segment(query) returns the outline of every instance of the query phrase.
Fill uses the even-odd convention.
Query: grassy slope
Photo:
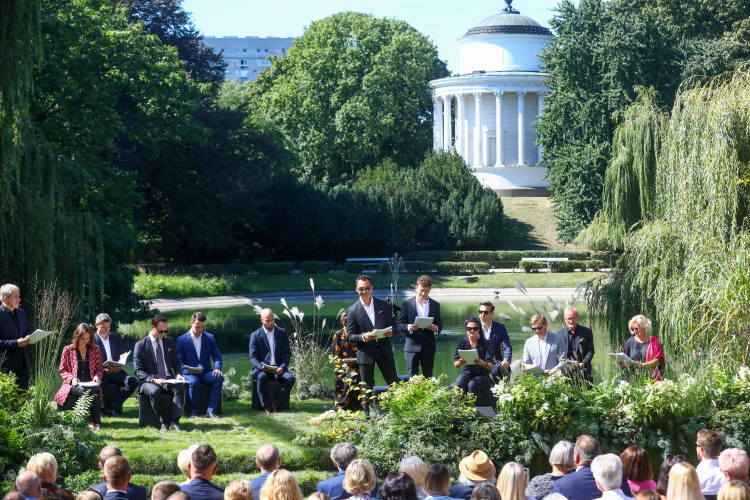
[[[504,229],[508,235],[505,245],[500,250],[586,250],[574,245],[563,245],[557,242],[557,232],[555,228],[555,218],[550,198],[502,198],[504,212],[507,218]]]

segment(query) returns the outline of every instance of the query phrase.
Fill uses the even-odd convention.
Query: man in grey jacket
[[[535,335],[525,341],[522,365],[525,369],[534,366],[538,366],[543,372],[543,376],[550,376],[554,369],[564,373],[565,362],[567,358],[566,353],[566,343],[560,335],[547,331],[548,323],[546,317],[539,314],[535,314],[530,319],[531,328]]]

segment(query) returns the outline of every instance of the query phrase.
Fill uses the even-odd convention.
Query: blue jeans
[[[184,376],[189,383],[189,396],[191,400],[191,411],[194,415],[199,412],[200,404],[200,383],[208,384],[212,385],[207,412],[214,413],[219,404],[224,380],[223,376],[218,377],[214,377],[211,370],[205,369],[197,375],[188,374]]]

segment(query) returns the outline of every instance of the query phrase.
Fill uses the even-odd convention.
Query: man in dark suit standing
[[[249,349],[249,355],[253,366],[252,375],[257,384],[257,391],[265,415],[279,411],[279,407],[291,391],[296,379],[288,370],[288,365],[291,359],[291,349],[288,336],[284,329],[275,326],[275,317],[272,309],[266,308],[261,311],[262,327],[251,334]],[[277,380],[282,384],[273,402],[268,399],[267,386],[268,380]]]
[[[31,367],[28,352],[29,337],[31,333],[25,311],[20,308],[20,289],[11,283],[0,286],[0,297],[2,301],[0,308],[0,358],[6,358],[0,365],[0,371],[15,373],[18,388],[25,391],[29,388],[30,371]]]
[[[112,457],[122,457],[123,455],[120,449],[115,445],[110,445],[103,447],[99,454],[99,469],[104,472],[106,464]],[[128,481],[125,488],[122,488],[126,491],[128,500],[147,500],[147,491],[145,487],[134,484]],[[108,487],[106,482],[102,482],[93,487],[100,492],[103,498],[107,493]]]
[[[114,456],[107,460],[104,469],[104,479],[108,490],[104,496],[104,500],[129,500],[127,487],[132,476],[130,466],[128,460],[121,456]]]
[[[432,286],[432,280],[428,275],[419,276],[415,289],[416,296],[405,300],[402,305],[402,309],[397,322],[398,328],[405,336],[404,356],[407,364],[407,368],[409,377],[419,375],[419,366],[422,365],[422,372],[425,377],[432,377],[436,350],[436,342],[435,337],[442,329],[442,324],[440,312],[440,304],[429,297]],[[425,328],[418,327],[415,323],[417,317],[433,317],[432,324]]]
[[[190,494],[191,500],[224,500],[224,490],[210,481],[218,471],[217,464],[217,457],[213,448],[209,445],[201,445],[193,451],[189,467],[191,475],[190,483],[181,485],[181,490]]]
[[[124,371],[122,366],[109,366],[105,370],[102,380],[102,389],[110,383],[123,388],[119,393],[116,399],[104,408],[103,413],[116,417],[121,416],[123,403],[138,389],[138,380]],[[119,334],[110,331],[112,321],[110,316],[104,312],[96,316],[95,324],[97,330],[95,341],[105,362],[110,361],[118,362],[123,353],[121,346],[121,338]]]
[[[139,394],[149,398],[155,415],[160,419],[162,432],[169,430],[182,431],[179,421],[183,410],[184,392],[184,383],[166,383],[170,379],[176,379],[183,382],[182,367],[178,355],[175,341],[165,335],[168,331],[168,321],[164,316],[158,315],[152,319],[151,333],[135,344],[134,357],[135,373],[141,383]],[[162,393],[173,395],[171,410],[162,406]]]
[[[564,312],[564,320],[567,326],[556,333],[561,336],[566,343],[567,347],[567,356],[569,360],[573,360],[578,362],[578,369],[568,366],[567,372],[573,380],[579,379],[582,374],[586,381],[593,383],[592,366],[592,361],[595,351],[592,330],[583,326],[578,324],[579,318],[579,314],[576,308],[572,306],[568,306]]]
[[[348,309],[347,337],[350,342],[356,342],[357,348],[357,359],[360,369],[360,374],[368,389],[372,389],[375,383],[375,363],[379,367],[387,385],[397,382],[398,376],[390,341],[394,319],[391,309],[384,300],[372,297],[373,286],[370,277],[366,275],[362,275],[357,278],[356,289],[360,299]],[[381,330],[388,329],[383,338],[376,339],[372,332],[377,329]],[[369,403],[364,404],[365,413],[369,415]]]
[[[485,339],[491,342],[496,358],[496,361],[491,372],[493,378],[501,378],[509,376],[510,373],[509,366],[512,359],[512,349],[506,327],[500,322],[493,320],[495,312],[495,306],[489,301],[480,302],[479,309],[479,317],[481,321],[482,333]]]

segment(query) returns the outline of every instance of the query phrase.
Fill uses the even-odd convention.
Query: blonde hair
[[[193,451],[199,447],[199,444],[194,444],[189,447],[179,452],[177,462],[179,468],[185,477],[190,478],[191,474],[188,465],[190,464]]]
[[[542,320],[543,325],[548,323],[548,322],[545,316],[540,314],[535,314],[530,317],[530,324],[532,324],[540,320]],[[503,500],[505,500],[504,497]]]
[[[502,469],[498,477],[497,488],[500,493],[502,500],[525,500],[526,478],[523,468],[520,464],[513,462],[508,462]]]
[[[425,474],[426,474],[427,468],[426,464],[417,456],[414,456],[403,459],[400,463],[399,472],[403,472],[409,475],[412,479],[416,487],[418,486],[422,486]]]
[[[237,479],[229,484],[224,491],[224,500],[254,500],[254,494],[251,481],[241,479]]]
[[[302,500],[303,496],[300,487],[292,474],[288,470],[280,469],[271,473],[266,480],[260,494],[261,500]]]
[[[647,318],[643,315],[637,315],[632,317],[628,323],[628,328],[634,323],[636,323],[645,330],[647,334],[652,328],[652,322]]]
[[[701,490],[700,484],[696,470],[689,462],[681,462],[673,465],[669,473],[669,479],[667,491],[667,500],[704,500]]]
[[[376,476],[372,465],[369,460],[361,459],[356,459],[350,463],[346,470],[343,485],[344,489],[349,493],[354,494],[365,490],[370,491],[374,489],[376,482]]]
[[[55,483],[58,465],[58,464],[54,456],[50,453],[46,452],[42,452],[34,455],[30,458],[26,466],[26,469],[35,472],[43,482]]]
[[[308,500],[331,500],[331,497],[324,493],[315,491],[317,492],[314,492],[308,496]]]
[[[718,493],[718,500],[750,500],[750,486],[743,482],[737,480],[733,480],[723,484]]]
[[[83,490],[77,495],[76,500],[102,500],[102,495],[96,491],[88,490]]]

